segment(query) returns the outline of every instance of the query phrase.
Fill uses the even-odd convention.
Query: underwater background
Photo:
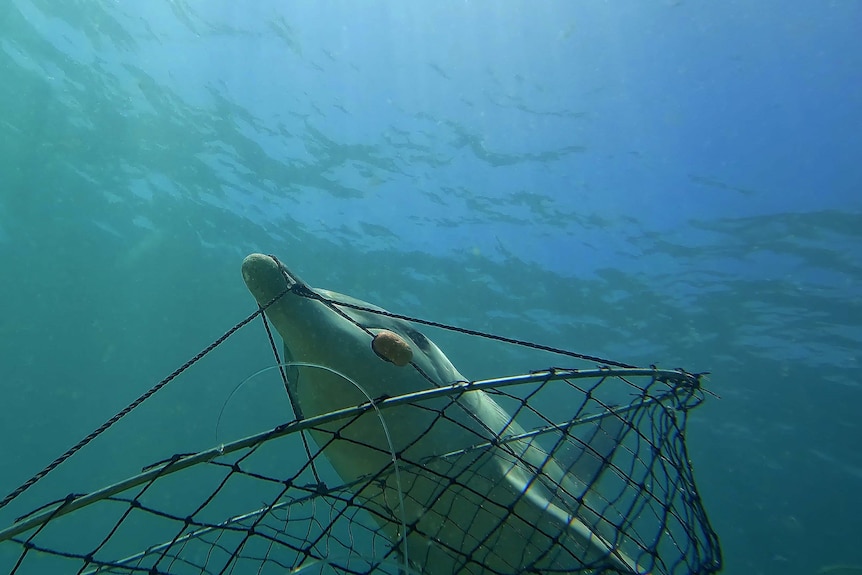
[[[862,4],[855,2],[748,1],[482,2],[84,1],[4,0],[0,12],[0,497],[6,494],[257,308],[238,273],[245,254],[272,253],[310,284],[340,291],[402,313],[635,364],[711,372],[705,385],[716,394],[690,415],[688,445],[702,497],[723,546],[726,573],[754,575],[827,573],[833,565],[862,565],[862,386],[859,382],[862,305]],[[195,451],[291,417],[285,400],[254,401],[263,386],[251,386],[227,402],[239,382],[273,361],[262,328],[240,332],[214,360],[169,387],[79,454],[83,465],[50,477],[0,514],[0,528],[48,499],[109,484],[175,452]],[[565,364],[561,358],[528,364],[518,352],[499,351],[445,332],[430,334],[467,377],[486,378]]]

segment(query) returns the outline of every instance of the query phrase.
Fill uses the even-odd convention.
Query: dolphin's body
[[[601,505],[588,506],[589,490],[616,446],[622,423],[602,424],[579,463],[568,467],[550,456],[534,442],[519,440],[494,447],[463,452],[468,447],[524,432],[505,410],[483,391],[470,391],[458,396],[389,408],[381,413],[394,449],[400,460],[399,474],[383,473],[393,463],[390,447],[379,416],[371,411],[350,422],[337,421],[312,434],[344,482],[375,476],[377,480],[360,483],[356,493],[395,546],[402,540],[402,524],[407,525],[407,555],[412,569],[431,575],[571,571],[591,565],[630,575],[646,573],[613,543],[617,535],[613,527],[601,518]],[[372,305],[331,291],[310,288],[270,256],[251,254],[242,264],[243,279],[261,307],[288,288],[293,288],[265,310],[268,317],[283,339],[287,361],[320,364],[344,374],[362,386],[363,391],[331,371],[307,368],[288,377],[292,399],[304,418],[386,397],[466,381],[437,346],[405,321],[336,305],[346,303],[380,310]],[[381,358],[371,348],[372,337],[383,329],[397,334],[412,348],[412,362],[400,367]]]

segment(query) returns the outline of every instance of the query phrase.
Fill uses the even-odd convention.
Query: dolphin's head
[[[242,266],[242,275],[248,289],[259,305],[266,308],[266,314],[282,338],[285,346],[294,360],[299,361],[314,362],[318,357],[320,349],[325,343],[335,343],[321,341],[321,332],[335,334],[350,333],[355,326],[347,325],[322,302],[312,297],[306,297],[315,293],[301,279],[273,258],[262,254],[251,254],[244,259]],[[281,295],[277,301],[272,300]]]
[[[242,265],[243,280],[259,305],[268,306],[265,313],[282,338],[288,359],[295,362],[314,363],[338,370],[361,384],[372,398],[391,396],[454,382],[463,379],[439,348],[408,322],[378,314],[382,309],[357,299],[326,290],[311,288],[296,275],[273,258],[262,254],[253,254],[246,257]],[[304,378],[299,390],[300,402],[316,404],[308,410],[303,406],[306,416],[315,415],[317,411],[334,409],[363,402],[366,397],[357,395],[350,382],[318,374],[311,378]],[[336,304],[361,306],[370,312]],[[316,386],[314,390],[302,389],[306,384]]]

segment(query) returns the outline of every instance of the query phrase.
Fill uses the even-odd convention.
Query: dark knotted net
[[[556,368],[500,379],[459,383],[407,395],[381,398],[333,413],[295,421],[194,454],[177,455],[113,485],[85,494],[71,494],[53,503],[33,502],[30,513],[0,530],[0,573],[37,573],[268,574],[305,573],[621,573],[688,574],[717,572],[721,567],[720,549],[695,486],[685,442],[687,412],[703,400],[700,377],[683,371],[608,366],[582,370]],[[436,431],[447,425],[464,425],[464,399],[475,393],[487,393],[518,425],[495,431],[477,425],[470,445],[440,446],[430,458],[414,459],[409,448],[387,452],[379,469],[348,485],[328,466],[326,453],[333,449],[366,449],[350,431],[373,420],[384,430],[391,410],[414,409],[425,427],[417,430],[415,441],[437,440]],[[254,314],[5,499],[0,508],[23,497],[25,491],[95,437],[258,314]],[[298,370],[329,369],[329,366],[291,365]]]

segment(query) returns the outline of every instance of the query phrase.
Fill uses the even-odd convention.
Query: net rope
[[[721,551],[696,487],[685,440],[687,413],[705,399],[700,375],[677,369],[644,368],[361,307],[365,311],[554,352],[600,365],[589,369],[552,368],[503,378],[458,382],[413,393],[379,398],[323,415],[298,419],[197,453],[174,455],[162,462],[148,465],[139,474],[86,494],[71,493],[52,503],[26,501],[31,511],[0,530],[0,572],[18,574],[41,573],[189,574],[380,573],[477,574],[481,573],[686,574],[719,572]],[[0,508],[24,497],[25,491],[195,363],[267,309],[269,301],[1,501]],[[383,429],[397,411],[409,410],[421,424],[412,437],[391,440],[386,450],[358,441],[355,430],[373,423]],[[327,462],[327,452],[348,449],[363,450],[385,462],[355,481],[345,483]],[[479,393],[492,397],[509,419],[500,429],[492,429],[465,416],[464,403]],[[470,441],[436,447],[431,455],[414,447],[439,438],[439,429],[455,429]],[[277,360],[270,370],[328,370],[332,367]],[[313,291],[303,297],[322,297]]]

